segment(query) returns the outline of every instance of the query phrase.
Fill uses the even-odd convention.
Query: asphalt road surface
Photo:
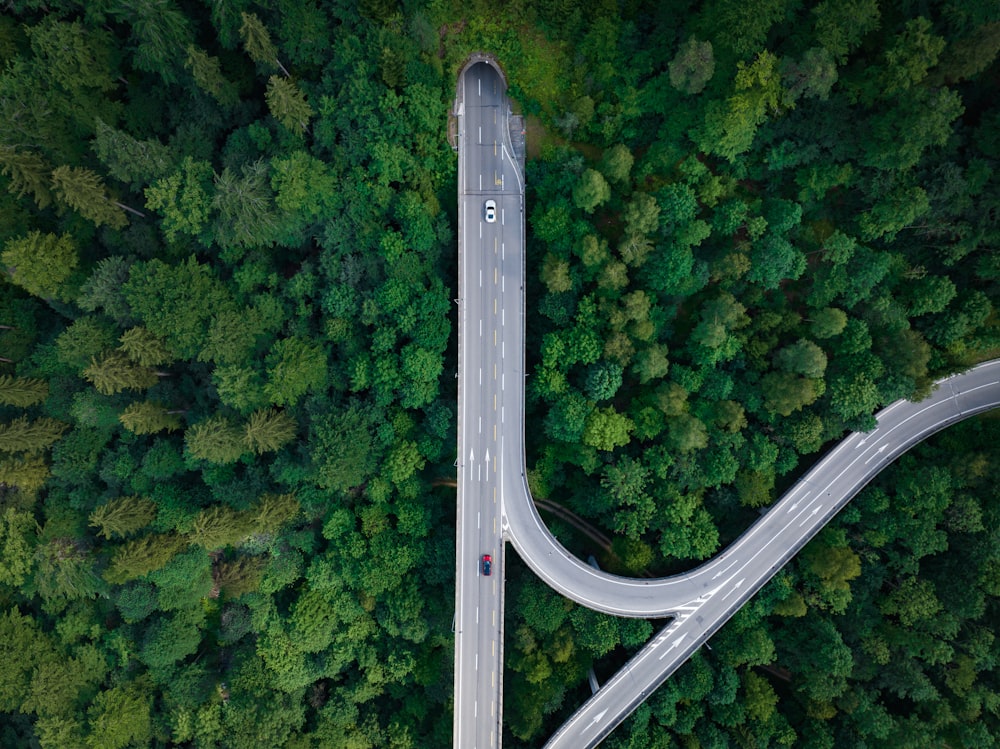
[[[456,549],[456,578],[454,743],[455,749],[487,749],[500,746],[502,711],[503,615],[503,580],[504,570],[501,505],[509,466],[522,466],[523,354],[522,284],[523,272],[523,180],[513,156],[507,127],[509,108],[503,81],[495,69],[482,62],[469,66],[460,79],[457,101],[459,129],[459,366],[458,505]],[[496,203],[495,221],[486,221],[486,200]],[[492,556],[492,575],[483,575],[482,555]]]
[[[874,431],[848,435],[725,551],[688,573],[656,580],[623,578],[592,568],[566,551],[544,526],[531,499],[524,472],[524,181],[512,152],[508,127],[509,108],[502,78],[489,64],[475,63],[462,72],[456,102],[459,132],[459,408],[456,576],[454,748],[483,749],[500,745],[502,718],[504,540],[511,541],[528,566],[555,590],[585,606],[615,615],[648,618],[672,617],[672,621],[569,719],[546,745],[547,749],[585,749],[595,746],[714,633],[828,522],[879,471],[919,441],[953,423],[1000,405],[1000,360],[985,363],[968,372],[943,380],[931,397],[919,403],[900,401],[878,412]],[[496,221],[486,221],[485,201],[496,201]],[[482,575],[483,554],[492,556],[492,576]]]
[[[674,615],[671,623],[656,636],[566,722],[544,747],[548,749],[585,749],[595,746],[698,649],[882,469],[924,438],[956,422],[1000,406],[1000,360],[989,361],[963,374],[942,380],[931,397],[918,403],[898,400],[877,414],[878,427],[867,433],[852,433],[844,439],[773,505],[772,509],[726,550],[693,571],[666,581],[630,581],[628,588],[615,580],[607,580],[607,594],[600,598],[603,606],[629,610],[632,616]],[[661,600],[649,599],[645,613],[633,599],[634,584],[661,591]],[[560,586],[574,586],[573,578],[559,578]],[[575,577],[576,565],[561,567]],[[550,564],[545,573],[558,577]]]

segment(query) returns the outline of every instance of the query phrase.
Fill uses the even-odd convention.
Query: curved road
[[[810,470],[772,508],[722,553],[688,573],[660,579],[627,579],[592,568],[567,552],[542,523],[526,483],[524,447],[524,183],[510,142],[505,84],[497,70],[485,62],[474,62],[461,73],[456,100],[459,138],[459,462],[456,567],[456,643],[454,739],[455,749],[481,749],[500,745],[502,706],[504,540],[510,540],[528,566],[559,593],[589,608],[620,616],[649,618],[672,617],[672,622],[573,715],[545,746],[554,749],[582,749],[595,746],[715,632],[830,520],[879,471],[919,441],[957,421],[1000,405],[1000,359],[941,381],[931,397],[919,403],[899,401],[877,413],[877,427],[867,434],[851,433]],[[493,557],[493,576],[481,575],[480,558],[485,553]],[[487,222],[483,206],[489,198],[497,202],[496,221]]]

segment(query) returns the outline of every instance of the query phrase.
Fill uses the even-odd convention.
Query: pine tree
[[[104,573],[104,579],[113,584],[121,584],[159,569],[166,565],[187,543],[185,539],[173,534],[152,534],[128,542],[116,550],[108,568]]]
[[[258,534],[266,534],[276,532],[287,522],[299,515],[301,507],[294,494],[289,493],[280,495],[270,494],[264,495],[254,509],[250,511],[253,516],[253,533]]]
[[[22,407],[32,406],[44,400],[49,392],[49,385],[42,379],[13,377],[8,375],[0,375],[0,404],[9,406]]]
[[[274,409],[264,409],[253,412],[245,428],[245,437],[247,446],[254,452],[258,454],[277,450],[292,440],[295,436],[297,425],[294,419],[285,412]]]
[[[301,134],[305,132],[308,127],[310,118],[315,114],[298,85],[291,81],[272,75],[269,79],[265,96],[268,107],[271,113],[280,124],[293,133]]]
[[[40,455],[30,455],[22,459],[18,459],[7,457],[0,457],[0,487],[16,487],[22,491],[29,494],[33,493],[41,487],[49,476],[49,469]]]
[[[271,39],[267,29],[256,14],[242,12],[241,16],[243,22],[240,28],[240,34],[243,39],[245,48],[248,54],[255,63],[275,66],[281,69],[286,77],[290,75],[277,58],[277,51]]]
[[[89,516],[89,526],[98,528],[98,534],[109,540],[115,535],[124,537],[144,528],[156,518],[156,505],[149,499],[138,496],[123,496],[115,498],[96,508]]]
[[[185,433],[186,447],[192,456],[215,463],[225,464],[234,462],[240,458],[246,449],[243,430],[224,416],[214,416],[187,429]]]
[[[254,532],[255,518],[252,511],[242,513],[223,505],[217,505],[201,511],[193,523],[189,537],[192,543],[210,550],[239,544]]]
[[[49,189],[51,166],[39,155],[26,151],[17,151],[12,146],[0,146],[0,173],[9,178],[8,190],[19,198],[30,194],[40,211],[46,208],[52,203],[52,197]]]
[[[0,450],[8,453],[21,452],[32,454],[37,454],[51,446],[69,426],[50,418],[43,417],[30,422],[27,417],[22,416],[6,424],[0,424]]]
[[[78,167],[62,166],[52,171],[52,188],[58,200],[98,226],[106,224],[116,229],[123,229],[128,223],[124,215],[125,205],[111,201],[107,194],[105,186],[99,175],[88,169]]]
[[[151,434],[165,430],[170,431],[175,431],[181,428],[181,421],[176,411],[170,411],[160,404],[152,401],[130,403],[119,416],[119,420],[129,431],[140,435]]]
[[[125,183],[133,183],[147,184],[170,173],[173,166],[170,149],[155,139],[139,140],[124,132],[110,126],[98,118],[95,136],[92,147],[98,158],[107,169],[110,176]]]
[[[120,338],[121,349],[130,360],[144,367],[152,367],[171,363],[173,357],[160,338],[144,327],[136,327],[128,329]]]
[[[98,391],[106,395],[112,395],[120,392],[125,389],[143,390],[153,386],[158,380],[157,374],[149,368],[137,365],[129,360],[122,352],[113,351],[105,355],[99,362],[96,358],[92,358],[91,363],[83,372],[83,377],[93,384]]]
[[[190,71],[197,86],[210,95],[222,106],[231,106],[238,102],[239,98],[234,86],[221,74],[219,58],[210,56],[202,50],[192,45],[187,48],[187,57],[184,67]]]
[[[11,239],[6,242],[2,256],[2,262],[9,270],[13,282],[33,295],[43,299],[65,297],[64,285],[78,265],[77,249],[71,237],[67,234],[60,236],[33,231],[23,237]]]

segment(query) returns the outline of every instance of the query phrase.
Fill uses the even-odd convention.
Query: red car
[[[482,563],[482,574],[485,576],[490,576],[492,569],[492,560],[490,554],[484,554],[481,561]]]

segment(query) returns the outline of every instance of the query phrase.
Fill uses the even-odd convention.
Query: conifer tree
[[[98,391],[106,395],[112,395],[120,392],[125,389],[143,390],[153,386],[158,381],[157,374],[149,368],[137,365],[131,361],[120,351],[112,351],[99,360],[92,358],[91,363],[83,372],[83,377],[93,384]]]
[[[98,534],[109,540],[115,535],[121,537],[129,535],[145,527],[155,519],[156,513],[156,505],[149,499],[138,496],[124,496],[115,498],[96,508],[89,516],[89,526],[98,529]]]
[[[121,584],[159,569],[166,565],[186,544],[185,539],[174,534],[151,534],[128,542],[116,550],[108,568],[104,573],[103,578],[113,584]]]
[[[246,449],[243,430],[224,416],[218,415],[190,427],[185,431],[185,445],[192,456],[215,463],[225,464],[234,462],[239,459]]]
[[[21,452],[32,454],[37,454],[51,446],[69,426],[52,418],[43,417],[30,422],[27,417],[23,416],[5,424],[0,424],[0,450],[8,453]]]
[[[254,452],[258,454],[278,450],[294,438],[297,425],[294,419],[285,412],[274,409],[263,409],[254,412],[250,417],[245,428],[245,437],[247,446]]]
[[[22,491],[29,494],[33,493],[41,487],[49,476],[49,469],[40,455],[29,455],[22,459],[7,457],[0,457],[0,487],[16,487]]]
[[[185,62],[185,68],[189,70],[197,86],[210,95],[222,106],[231,106],[238,102],[238,96],[234,86],[221,73],[219,58],[208,55],[209,54],[193,45],[187,47],[187,58]]]
[[[11,146],[3,145],[0,149],[0,173],[9,178],[8,190],[19,198],[29,195],[33,198],[39,211],[46,208],[53,202],[49,187],[51,167],[41,156],[27,151],[18,151]]]
[[[175,431],[181,428],[181,422],[177,411],[170,411],[160,404],[152,401],[134,402],[126,407],[119,417],[120,422],[131,432],[139,435],[156,433],[164,430]]]
[[[279,67],[287,78],[290,74],[277,58],[277,51],[271,39],[267,29],[256,14],[242,12],[241,16],[243,22],[240,28],[240,34],[243,39],[245,48],[249,56],[255,63]]]
[[[23,237],[7,240],[1,257],[4,266],[8,268],[13,282],[33,295],[43,299],[57,298],[64,296],[63,287],[78,264],[77,248],[68,233],[61,236],[33,231]]]
[[[48,396],[49,388],[47,383],[40,379],[15,377],[8,375],[0,375],[0,404],[9,406],[26,407],[42,402]]]
[[[52,188],[58,200],[98,226],[106,224],[116,229],[121,229],[128,225],[124,213],[125,205],[110,201],[104,184],[99,175],[88,169],[63,165],[52,171]]]
[[[192,543],[210,550],[239,544],[254,532],[255,514],[251,511],[241,513],[225,505],[216,505],[200,512],[193,523],[189,538]]]
[[[268,107],[271,113],[280,124],[293,133],[301,134],[305,132],[308,127],[310,118],[315,114],[298,85],[291,81],[272,75],[269,79],[265,96]]]
[[[170,363],[174,358],[159,337],[144,327],[136,327],[128,329],[120,338],[121,349],[130,360],[144,367],[153,367]]]
[[[276,532],[283,525],[297,516],[300,511],[300,505],[294,494],[289,493],[280,495],[270,494],[264,495],[252,512],[254,517],[253,526],[253,532],[257,534],[264,534]]]
[[[170,149],[155,139],[138,140],[127,133],[112,127],[98,118],[92,148],[110,176],[125,183],[133,183],[147,184],[170,173],[173,165]]]

